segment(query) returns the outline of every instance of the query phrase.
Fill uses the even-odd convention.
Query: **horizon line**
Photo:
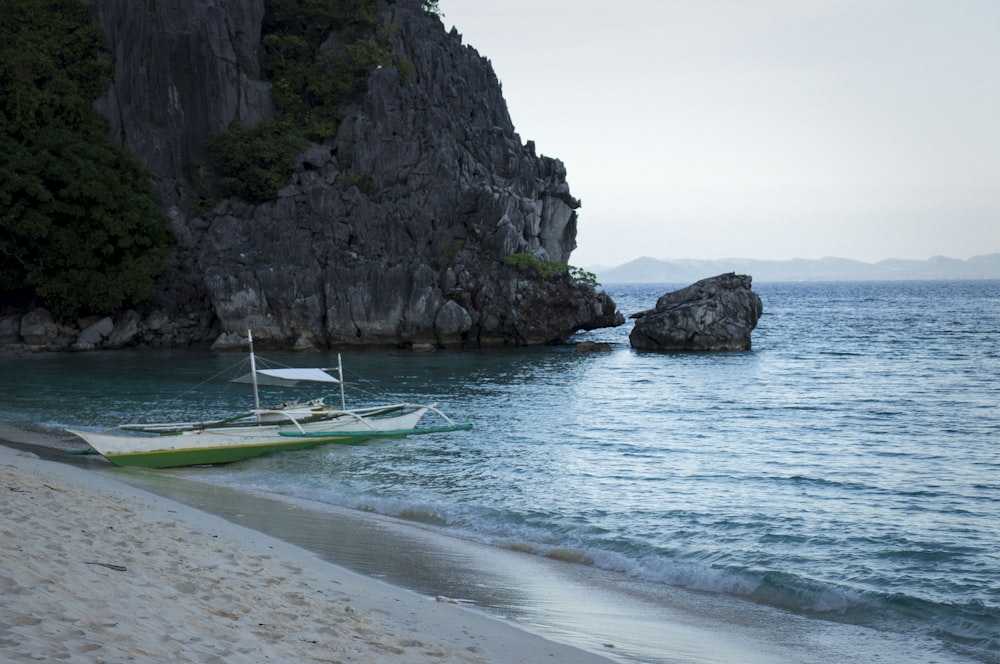
[[[715,263],[729,261],[746,261],[776,263],[807,262],[817,262],[834,260],[852,262],[867,265],[876,265],[888,262],[909,262],[920,263],[943,259],[951,261],[966,262],[976,259],[1000,256],[1000,251],[974,255],[964,259],[938,254],[923,259],[907,258],[889,258],[872,261],[830,255],[819,258],[803,258],[799,257],[783,259],[767,258],[735,257],[715,258],[657,258],[646,255],[639,256],[625,261],[616,265],[606,265],[592,262],[591,267],[602,267],[608,269],[614,269],[643,259],[666,263],[679,262]]]

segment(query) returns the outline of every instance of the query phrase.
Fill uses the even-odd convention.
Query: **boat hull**
[[[353,444],[375,437],[401,437],[410,435],[469,429],[471,425],[457,425],[446,419],[448,426],[417,428],[419,420],[433,407],[422,406],[412,407],[405,404],[357,411],[340,411],[336,416],[318,421],[279,425],[269,424],[198,428],[175,430],[166,425],[151,426],[142,433],[102,433],[73,430],[66,430],[83,439],[96,451],[115,465],[129,467],[159,468],[230,463],[274,452],[298,450],[329,443]],[[137,431],[138,425],[132,425],[125,431]]]
[[[229,432],[210,431],[196,432],[165,436],[126,436],[69,430],[81,438],[114,465],[125,467],[161,468],[229,463],[255,457],[274,452],[298,450],[324,444],[343,442],[349,443],[357,442],[357,438],[332,436],[292,438],[281,437],[278,427],[259,427],[252,433],[245,430]]]

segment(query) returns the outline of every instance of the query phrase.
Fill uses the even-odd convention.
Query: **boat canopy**
[[[325,370],[318,368],[284,368],[280,369],[257,369],[257,381],[258,385],[291,387],[296,385],[300,382],[313,382],[336,383],[340,382],[337,378],[329,374]],[[235,383],[253,383],[253,373],[247,373],[229,381]]]

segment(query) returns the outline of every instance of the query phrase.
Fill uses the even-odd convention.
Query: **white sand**
[[[460,607],[398,589],[322,561],[303,549],[122,483],[100,472],[39,459],[35,455],[0,446],[0,661],[122,662],[126,661],[237,662],[572,662],[586,664],[610,661],[599,656],[538,637],[515,626]]]

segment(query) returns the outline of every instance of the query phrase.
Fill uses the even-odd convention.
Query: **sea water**
[[[380,399],[377,389],[414,402],[434,402],[456,420],[474,424],[472,431],[277,454],[222,467],[166,471],[159,475],[285,497],[312,508],[416,527],[421,534],[537,562],[568,581],[545,586],[551,602],[584,615],[600,602],[605,641],[621,636],[613,655],[625,661],[694,661],[698,648],[677,656],[680,635],[662,635],[667,626],[726,615],[729,627],[764,630],[763,642],[810,640],[809,646],[747,661],[811,661],[849,657],[889,662],[1000,662],[1000,282],[756,283],[764,308],[750,352],[656,353],[632,351],[627,339],[631,325],[579,334],[574,339],[608,342],[608,353],[577,353],[573,346],[416,354],[400,351],[345,351],[351,402]],[[196,419],[248,407],[246,388],[204,379],[223,375],[239,356],[199,351],[124,352],[0,357],[0,418],[42,425],[99,428],[130,420]],[[649,308],[671,285],[606,285],[625,314]],[[634,629],[614,623],[616,601],[607,589],[636,600],[621,611],[639,616],[666,610],[660,625]],[[470,602],[516,614],[525,597],[494,598],[485,590],[462,587]],[[264,353],[285,365],[336,366],[335,354]],[[582,617],[555,627],[563,632],[593,630]],[[544,629],[544,614],[522,617]]]

